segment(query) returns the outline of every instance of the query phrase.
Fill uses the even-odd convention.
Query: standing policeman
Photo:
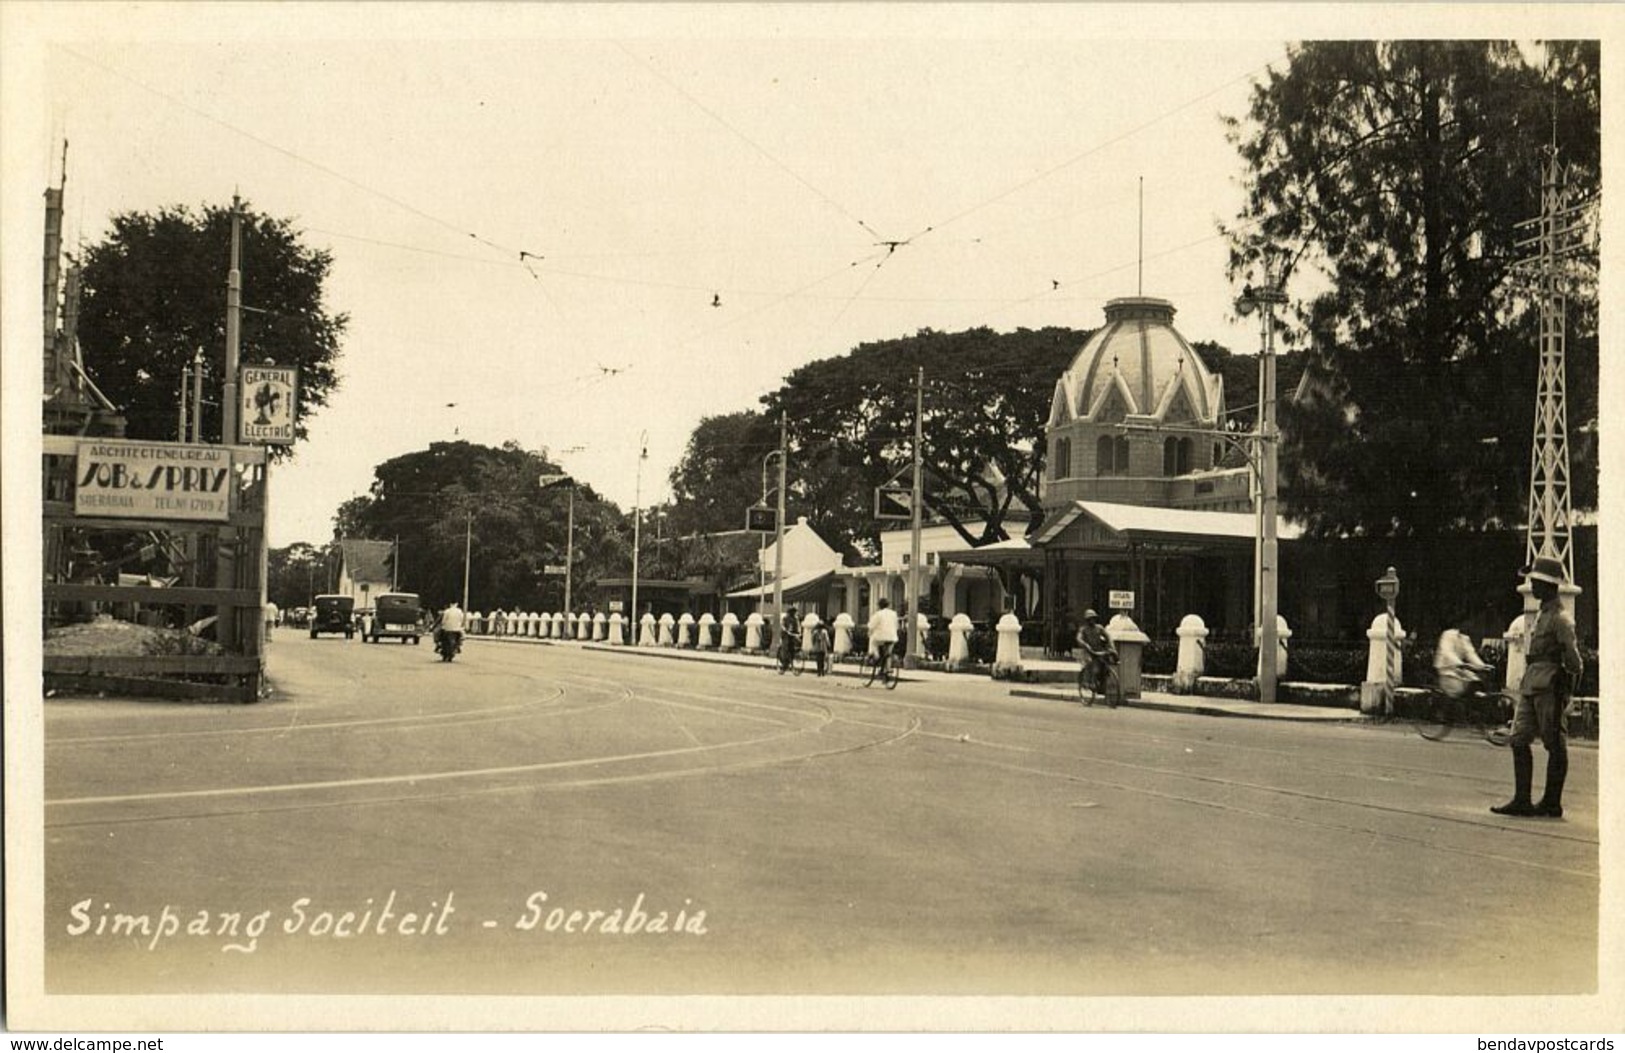
[[[1514,757],[1515,796],[1504,805],[1492,807],[1491,812],[1509,816],[1562,818],[1561,796],[1568,766],[1566,742],[1566,710],[1573,687],[1578,681],[1584,665],[1577,647],[1575,626],[1559,604],[1559,587],[1564,581],[1564,568],[1558,559],[1543,557],[1521,571],[1540,605],[1534,626],[1527,639],[1526,667],[1519,690],[1510,742]],[[1533,760],[1531,744],[1537,733],[1548,755],[1545,791],[1540,801],[1531,803]]]

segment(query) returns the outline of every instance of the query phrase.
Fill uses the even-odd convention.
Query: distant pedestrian
[[[1514,763],[1515,789],[1513,798],[1504,805],[1492,807],[1491,812],[1509,816],[1562,818],[1561,798],[1568,766],[1566,742],[1567,721],[1566,710],[1584,667],[1578,650],[1575,627],[1559,601],[1560,585],[1566,581],[1561,561],[1543,556],[1520,572],[1541,604],[1525,646],[1526,664],[1517,699],[1510,742]],[[1547,754],[1545,791],[1540,801],[1531,802],[1533,767],[1532,742],[1538,735]]]
[[[265,625],[265,636],[268,641],[271,637],[273,628],[280,623],[280,611],[274,601],[268,601],[264,609]]]
[[[828,628],[823,622],[819,622],[812,630],[809,642],[809,651],[818,676],[824,676],[828,670],[829,655],[831,648],[831,641]]]

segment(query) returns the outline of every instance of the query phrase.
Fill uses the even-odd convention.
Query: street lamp
[[[639,615],[638,600],[639,557],[641,510],[641,478],[642,464],[647,458],[647,430],[640,433],[639,443],[640,451],[637,463],[634,510],[634,541],[632,559],[631,616],[633,627],[632,638],[635,642]]]
[[[762,459],[761,472],[761,490],[760,505],[765,506],[769,489],[767,483],[767,471],[769,462],[775,457],[779,458],[781,468],[784,463],[784,452],[782,448],[769,451]],[[764,533],[758,561],[759,577],[758,611],[764,606],[766,592],[765,577],[765,548],[766,542]],[[774,489],[780,498],[775,519],[775,530],[776,544],[782,541],[782,523],[784,512],[784,504],[782,500],[784,479],[781,471],[779,485]],[[776,554],[776,559],[782,567],[782,557]],[[778,589],[778,596],[782,598],[782,585]],[[779,577],[776,571],[776,582]]]
[[[1258,470],[1259,492],[1258,614],[1260,639],[1259,700],[1271,704],[1276,700],[1277,674],[1278,546],[1277,541],[1278,493],[1277,461],[1279,434],[1275,420],[1276,400],[1276,378],[1274,348],[1274,310],[1276,305],[1287,303],[1287,298],[1280,285],[1272,280],[1267,267],[1263,287],[1245,286],[1235,305],[1239,315],[1246,316],[1259,309],[1263,334],[1259,378],[1260,416],[1255,435],[1260,465]]]

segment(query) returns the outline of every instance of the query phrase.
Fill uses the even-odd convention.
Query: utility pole
[[[567,613],[573,611],[572,602],[573,544],[573,530],[575,482],[572,478],[569,482],[567,525],[567,550],[565,568],[564,608]]]
[[[1278,590],[1279,586],[1277,529],[1278,507],[1278,451],[1279,437],[1276,421],[1276,368],[1274,346],[1274,310],[1276,305],[1287,303],[1287,297],[1267,268],[1263,287],[1246,286],[1236,308],[1244,315],[1260,307],[1263,331],[1259,378],[1260,414],[1256,434],[1258,446],[1259,503],[1257,604],[1259,644],[1259,701],[1266,703],[1276,702],[1278,674]]]
[[[781,411],[781,435],[779,447],[778,484],[776,522],[774,601],[774,619],[781,618],[784,610],[783,603],[783,544],[785,532],[787,465],[787,414]]]
[[[200,346],[195,352],[193,363],[191,440],[195,445],[203,442],[201,427],[203,378],[204,374],[204,357],[203,350]]]
[[[471,563],[471,540],[472,508],[466,508],[465,513],[465,557],[462,596],[462,606],[465,612],[468,610],[469,600],[469,586]]]
[[[911,538],[908,583],[909,596],[905,630],[905,665],[910,668],[918,667],[922,642],[918,629],[919,613],[921,542],[923,490],[923,365],[917,369],[916,412],[914,438],[911,513]]]
[[[392,576],[391,585],[391,591],[398,591],[399,585],[398,586],[399,577],[398,573],[399,567],[399,537],[398,534],[394,537],[391,565]]]
[[[240,245],[240,200],[234,193],[231,231],[230,268],[228,275],[227,297],[224,399],[222,406],[222,444],[233,445],[238,442],[237,422],[237,376],[239,367],[241,298]]]
[[[641,624],[638,598],[641,521],[641,477],[642,463],[647,457],[647,431],[640,433],[639,443],[640,449],[637,465],[635,488],[634,527],[634,541],[632,557],[631,622],[631,639],[634,645],[638,643],[638,632]]]
[[[178,415],[177,442],[184,443],[188,441],[188,405],[191,369],[189,363],[182,366]]]

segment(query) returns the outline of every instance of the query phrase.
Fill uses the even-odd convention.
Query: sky
[[[69,246],[98,242],[118,212],[225,204],[238,192],[257,210],[291,220],[306,245],[333,253],[325,308],[349,316],[336,393],[306,421],[310,438],[273,475],[270,543],[328,540],[337,505],[368,490],[376,464],[450,438],[547,450],[567,470],[625,508],[669,497],[668,476],[701,418],[752,409],[797,366],[921,329],[1097,327],[1108,299],[1144,293],[1173,301],[1181,333],[1247,353],[1258,348],[1257,321],[1236,319],[1220,224],[1238,216],[1245,174],[1221,118],[1245,116],[1251,84],[1285,63],[1290,39],[1368,32],[1370,10],[1054,5],[571,6],[567,5],[68,5],[8,3],[8,119],[8,198],[33,207],[62,178],[62,141],[68,139],[65,239]],[[1497,10],[1507,36],[1521,36],[1536,5]],[[1397,31],[1423,14],[1395,10],[1383,26]],[[253,274],[244,274],[244,303],[254,303]]]

